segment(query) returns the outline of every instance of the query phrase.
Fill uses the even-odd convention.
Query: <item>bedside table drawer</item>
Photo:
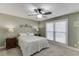
[[[15,38],[7,38],[6,41],[6,47],[7,49],[14,48],[17,46],[17,39]]]

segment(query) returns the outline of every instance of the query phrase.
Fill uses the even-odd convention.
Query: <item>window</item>
[[[58,21],[47,23],[46,24],[46,37],[50,40],[54,40],[54,41],[66,44],[67,42],[67,38],[66,40],[67,34],[66,36],[67,30],[66,31],[67,27],[67,21],[63,20],[64,21]]]
[[[56,42],[65,43],[66,45],[66,29],[67,25],[66,27],[66,21],[59,21],[55,23],[55,38]]]
[[[49,22],[51,23],[47,23],[46,26],[46,36],[48,39],[49,40],[53,40],[54,36],[53,35],[54,30],[54,26],[53,22]]]

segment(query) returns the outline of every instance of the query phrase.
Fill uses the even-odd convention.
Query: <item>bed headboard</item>
[[[36,32],[34,28],[30,27],[19,27],[15,29],[15,32],[18,33],[27,33],[25,32],[35,33]]]

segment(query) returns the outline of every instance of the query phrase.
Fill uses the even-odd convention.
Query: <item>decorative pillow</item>
[[[27,36],[29,34],[25,33],[19,33],[20,36]]]

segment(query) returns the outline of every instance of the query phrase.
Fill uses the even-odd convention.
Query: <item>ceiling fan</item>
[[[47,16],[48,15],[52,14],[53,13],[49,11],[42,8],[36,8],[38,9],[34,9],[34,13],[27,16],[36,16],[38,18],[42,18]]]

